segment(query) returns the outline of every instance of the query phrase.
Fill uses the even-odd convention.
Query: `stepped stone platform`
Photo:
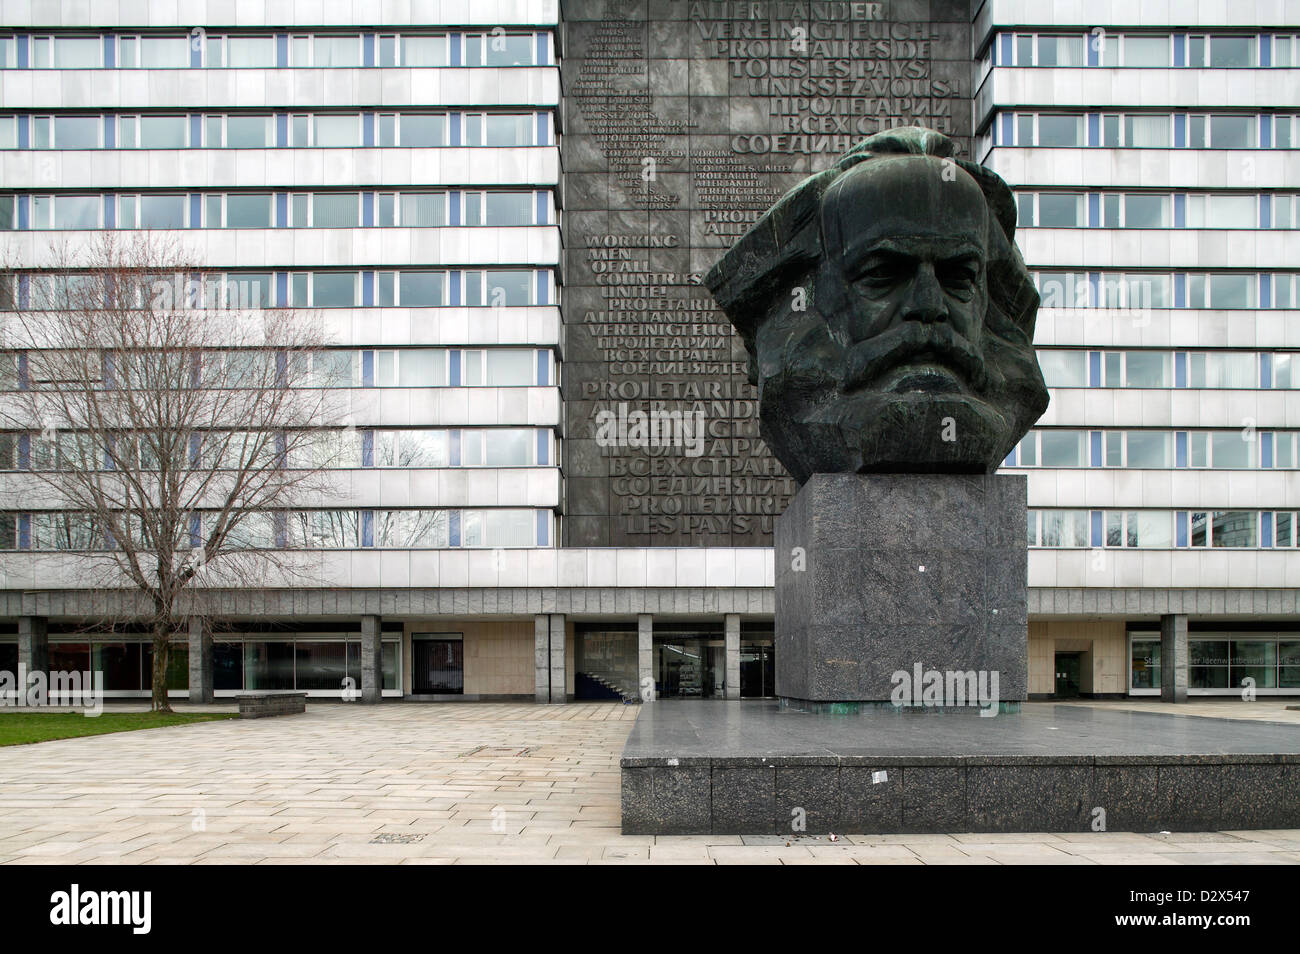
[[[661,701],[645,705],[621,755],[623,834],[757,834],[1162,831],[1300,828],[1300,727],[1281,723],[1106,710],[1060,704],[1026,704],[1020,712],[981,718],[978,710],[879,709],[848,715],[823,715],[781,708],[775,701]]]

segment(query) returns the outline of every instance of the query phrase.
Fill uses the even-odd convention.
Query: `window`
[[[1255,54],[1258,42],[1255,36],[1211,36],[1205,45],[1208,49],[1208,56],[1202,61],[1193,53],[1191,60],[1194,66],[1204,64],[1213,68],[1229,68],[1252,67],[1256,65]],[[1190,39],[1194,52],[1198,41],[1203,41],[1207,38],[1191,37]]]
[[[1294,195],[1276,195],[1271,197],[1271,224],[1273,228],[1282,229],[1294,228],[1298,221],[1294,205]],[[3,119],[0,119],[0,136],[2,136]]]
[[[482,195],[482,208],[483,224],[491,226],[520,226],[533,224],[534,199],[531,192],[489,192]],[[466,207],[468,212],[471,197],[478,198],[478,193],[466,193]],[[470,220],[467,213],[467,224],[479,224]]]
[[[1125,35],[1123,41],[1124,65],[1130,67],[1167,67],[1171,65],[1170,48],[1170,39],[1166,36],[1145,36]]]
[[[1039,115],[1038,120],[1038,138],[1037,145],[1051,147],[1069,147],[1080,146],[1084,144],[1082,133],[1082,116]]]
[[[533,272],[522,270],[490,270],[486,271],[466,271],[464,279],[464,303],[471,306],[486,305],[494,307],[527,305],[532,303]]]
[[[1034,274],[1041,299],[1041,306],[1047,308],[1068,308],[1086,306],[1090,301],[1089,286],[1086,275],[1077,273],[1041,271]]]
[[[1083,351],[1047,350],[1038,352],[1038,361],[1048,387],[1084,387],[1088,386],[1087,363],[1087,353]]]
[[[412,349],[385,350],[375,351],[375,385],[382,387],[394,386],[409,387],[439,387],[448,385],[446,368],[447,354],[445,349],[410,348]]]
[[[1166,228],[1170,225],[1169,207],[1170,203],[1169,196],[1145,194],[1128,194],[1124,196],[1125,214],[1125,227],[1142,229],[1151,228]]]
[[[1083,196],[1078,194],[1061,194],[1043,193],[1038,196],[1038,225],[1042,227],[1077,227],[1085,224],[1083,208]]]
[[[526,429],[491,429],[482,432],[483,454],[483,463],[487,466],[524,466],[532,463],[535,444],[534,431]]]
[[[524,146],[532,144],[534,121],[532,115],[465,114],[463,118],[465,132],[464,141],[467,146]]]
[[[190,64],[190,51],[188,36],[164,37],[146,37],[125,37],[121,39],[123,54],[120,66],[146,68],[188,68]]]
[[[99,37],[56,37],[42,36],[31,38],[31,62],[33,68],[78,69],[97,69],[102,67],[103,42]]]
[[[260,512],[244,512],[236,524],[230,527],[226,540],[227,546],[233,550],[269,549],[276,545],[275,521],[273,514]]]
[[[100,213],[102,201],[99,196],[47,196],[37,195],[32,197],[33,227],[72,230],[98,229],[100,225]]]
[[[1171,281],[1169,275],[1132,273],[1128,274],[1102,273],[1097,291],[1098,297],[1097,305],[1105,307],[1138,308],[1166,308],[1171,306]]]
[[[1272,388],[1291,389],[1300,388],[1300,355],[1293,353],[1274,353],[1272,357]]]
[[[248,308],[271,307],[274,302],[274,287],[272,274],[263,272],[230,272],[214,283],[216,287],[209,296],[204,299],[208,308]]]
[[[1131,689],[1157,689],[1161,688],[1160,653],[1161,646],[1157,639],[1139,639],[1134,638],[1131,647]]]
[[[1127,435],[1127,467],[1137,469],[1163,469],[1171,467],[1173,463],[1172,446],[1172,435],[1167,432],[1145,431],[1129,431]]]
[[[1273,38],[1272,62],[1274,67],[1290,67],[1297,62],[1293,50],[1293,36],[1279,35]]]
[[[1084,39],[1079,36],[1038,36],[1038,58],[1037,65],[1041,67],[1079,67],[1084,65]]]
[[[0,69],[13,68],[17,66],[16,53],[16,45],[15,38],[11,36],[0,36]]]
[[[399,548],[446,548],[450,543],[448,512],[437,510],[394,510],[390,511],[376,511],[374,515],[374,545],[378,547]]]
[[[400,142],[385,143],[381,141],[381,145],[399,145],[403,147],[429,147],[447,145],[447,118],[445,114],[403,114],[400,123]]]
[[[316,272],[312,274],[313,291],[311,304],[316,307],[354,307],[358,304],[357,293],[359,276],[357,272],[341,271],[343,272]]]
[[[183,195],[141,195],[139,199],[139,228],[178,229],[185,227],[187,198]]]
[[[402,66],[407,67],[432,67],[448,65],[448,39],[445,35],[437,36],[380,36],[378,43],[378,65],[382,67]]]
[[[312,195],[312,226],[318,228],[342,227],[353,228],[359,226],[359,195],[355,193],[317,193]],[[305,222],[300,223],[295,219],[295,225],[305,225]]]
[[[1232,548],[1255,547],[1257,539],[1256,531],[1258,514],[1253,511],[1229,511],[1227,512],[1213,512],[1212,520],[1211,546],[1217,548]]]
[[[275,42],[272,37],[229,36],[224,38],[225,58],[224,65],[233,68],[273,68],[277,66]],[[219,62],[208,62],[210,66],[223,65]],[[211,51],[211,40],[208,47]]]
[[[1165,115],[1145,116],[1125,115],[1124,120],[1125,144],[1130,147],[1141,148],[1166,148],[1172,145],[1170,116]]]
[[[1209,147],[1217,149],[1242,148],[1255,148],[1257,144],[1256,133],[1258,124],[1254,116],[1227,116],[1218,115],[1209,117]]]
[[[1044,510],[1037,514],[1031,511],[1029,520],[1030,536],[1030,545],[1040,545],[1046,547],[1082,548],[1090,546],[1089,521],[1088,510]],[[1041,517],[1041,538],[1036,539],[1035,524],[1039,522],[1035,517]]]
[[[1041,444],[1040,459],[1042,467],[1076,467],[1087,466],[1086,431],[1058,430],[1052,429],[1038,432]]]
[[[463,515],[463,547],[522,547],[533,546],[535,541],[535,516],[532,510],[484,510],[480,511],[465,511]]]
[[[1297,299],[1295,284],[1295,275],[1286,273],[1277,273],[1271,276],[1272,284],[1272,308],[1291,308],[1295,307]]]
[[[1188,195],[1187,200],[1187,228],[1217,228],[1252,229],[1257,227],[1258,198],[1253,195]]]
[[[1172,367],[1171,355],[1166,352],[1144,351],[1139,352],[1131,351],[1125,353],[1126,372],[1124,386],[1142,388],[1161,388],[1170,387],[1173,383],[1171,371]]]
[[[0,195],[0,231],[13,229],[16,224],[15,208],[16,202],[16,197],[12,195]]]
[[[360,118],[356,115],[319,115],[310,117],[294,116],[293,141],[295,146],[313,145],[319,147],[356,147],[361,145]],[[311,142],[307,143],[307,125],[310,120],[313,137]]]
[[[1174,543],[1172,530],[1173,516],[1171,512],[1147,511],[1133,511],[1124,513],[1125,523],[1125,534],[1123,545],[1127,547],[1166,549],[1172,548]],[[1116,515],[1108,511],[1107,519]],[[1114,545],[1108,538],[1107,545]]]
[[[1256,440],[1255,432],[1235,431],[1213,432],[1209,435],[1212,465],[1216,469],[1245,469],[1254,467]]]
[[[133,146],[145,149],[184,149],[188,143],[188,124],[186,116],[142,116],[140,117],[121,117],[122,146],[129,147]]]
[[[225,196],[225,219],[224,226],[230,228],[270,228],[273,224],[272,212],[273,208],[272,193],[259,193],[243,194],[237,193]],[[215,227],[223,223],[208,221],[208,227]]]
[[[1188,354],[1188,386],[1192,388],[1256,388],[1258,379],[1257,372],[1258,359],[1254,353],[1193,353]]]
[[[309,367],[305,374],[300,371],[295,375],[296,380],[308,386],[324,388],[344,388],[355,387],[360,384],[360,369],[359,352],[339,349],[297,355],[299,361],[306,362]]]
[[[1256,274],[1191,274],[1187,276],[1188,306],[1194,308],[1237,309],[1250,309],[1256,307]]]
[[[465,61],[467,65],[508,66],[532,65],[535,45],[533,34],[494,34],[485,36],[467,35],[465,39]]]
[[[392,195],[388,196],[389,221],[381,221],[380,224],[399,224],[405,227],[435,227],[445,225],[447,220],[446,211],[447,200],[446,193],[403,193],[400,197],[400,205],[394,202]],[[400,206],[400,222],[391,221],[392,217],[391,210]]]
[[[266,148],[274,145],[271,116],[227,115],[225,119],[225,137],[224,146],[228,148]],[[223,142],[208,142],[209,147],[221,147]]]
[[[400,281],[400,305],[404,307],[432,307],[441,306],[445,303],[444,292],[445,271],[404,271],[399,273]]]
[[[446,430],[401,430],[376,432],[374,439],[374,467],[436,468],[449,466]],[[462,442],[465,436],[470,431],[462,431]]]
[[[100,149],[103,122],[99,116],[67,116],[49,117],[33,117],[32,124],[32,136],[33,148],[84,149]]]
[[[313,66],[318,67],[360,67],[362,62],[360,36],[316,36],[314,40],[313,53]],[[294,63],[300,66],[307,65],[304,63]]]
[[[0,116],[0,149],[9,149],[16,148],[17,144],[17,126],[16,117],[10,116]]]

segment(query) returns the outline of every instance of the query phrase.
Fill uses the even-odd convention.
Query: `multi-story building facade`
[[[1035,340],[1053,401],[1046,414],[1006,463],[1006,470],[1029,474],[1032,692],[1160,693],[1160,622],[1189,625],[1189,691],[1239,695],[1250,678],[1258,694],[1300,692],[1300,646],[1294,594],[1300,579],[1295,508],[1300,501],[1295,441],[1300,409],[1296,283],[1300,252],[1295,203],[1300,174],[1300,77],[1294,4],[1037,4],[988,0],[976,14],[976,158],[1001,174],[1018,193],[1020,246],[1044,297]]]
[[[737,343],[700,302],[697,275],[786,183],[824,165],[879,120],[931,123],[960,138],[1018,193],[1020,246],[1045,298],[1036,337],[1053,404],[1004,468],[1029,475],[1030,688],[1033,695],[1158,693],[1160,628],[1189,633],[1192,692],[1300,691],[1297,433],[1300,429],[1300,326],[1296,326],[1300,152],[1300,12],[1290,3],[1201,4],[1197,25],[1167,4],[1116,5],[1099,24],[1066,7],[1018,2],[824,5],[788,23],[776,4],[558,4],[551,0],[376,4],[59,2],[13,0],[0,9],[0,246],[19,267],[5,276],[4,302],[26,309],[50,239],[84,242],[98,230],[162,229],[190,248],[206,268],[264,287],[266,304],[319,310],[335,341],[325,385],[346,392],[348,507],[310,512],[313,583],[208,593],[210,614],[177,637],[174,694],[294,687],[336,697],[350,677],[372,698],[637,698],[641,692],[727,698],[773,695],[771,517],[785,498],[757,439]],[[46,660],[50,669],[103,669],[110,695],[145,695],[150,685],[147,638],[84,631],[96,598],[51,531],[56,511],[33,500],[0,518],[0,671]],[[646,444],[620,457],[584,426],[603,410],[620,418],[678,398],[707,416],[709,441],[668,461]],[[915,103],[890,88],[798,102],[783,95],[780,76],[848,75],[870,57],[920,64],[938,78]],[[0,434],[0,468],[32,467],[31,434]],[[24,356],[10,353],[0,388],[24,387]],[[361,658],[382,656],[382,685],[365,684]],[[582,66],[561,82],[570,34]],[[632,187],[645,193],[625,209],[612,197]],[[746,135],[704,135],[728,120]]]

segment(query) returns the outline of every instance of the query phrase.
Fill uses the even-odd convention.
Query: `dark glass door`
[[[1081,653],[1055,653],[1055,698],[1071,698],[1078,697],[1080,693]]]
[[[752,698],[771,697],[775,695],[774,680],[774,647],[771,639],[742,642],[740,654],[740,694],[742,698]]]
[[[464,677],[463,668],[463,641],[459,639],[422,639],[417,637],[412,640],[413,663],[412,684],[413,694],[420,695],[447,694],[463,694]]]

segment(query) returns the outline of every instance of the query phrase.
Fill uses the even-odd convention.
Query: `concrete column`
[[[1161,616],[1161,698],[1162,702],[1185,703],[1188,697],[1188,616],[1180,614]]]
[[[550,617],[546,614],[537,614],[535,618],[535,701],[539,704],[550,703],[550,651],[549,647]]]
[[[652,614],[638,614],[638,691],[642,702],[654,701],[653,618]]]
[[[563,614],[550,614],[549,619],[549,686],[551,703],[567,703],[567,667],[565,618]]]
[[[731,700],[740,698],[740,614],[725,614],[725,698]]]
[[[379,703],[382,699],[382,640],[381,617],[372,614],[361,616],[361,703]]]
[[[29,675],[34,672],[48,673],[49,665],[48,640],[48,625],[46,617],[36,616],[23,616],[18,619],[18,650],[19,666]],[[27,686],[19,685],[15,687],[19,693],[25,692]]]
[[[188,619],[189,702],[206,704],[214,702],[213,641],[211,628],[203,617],[193,616]]]

